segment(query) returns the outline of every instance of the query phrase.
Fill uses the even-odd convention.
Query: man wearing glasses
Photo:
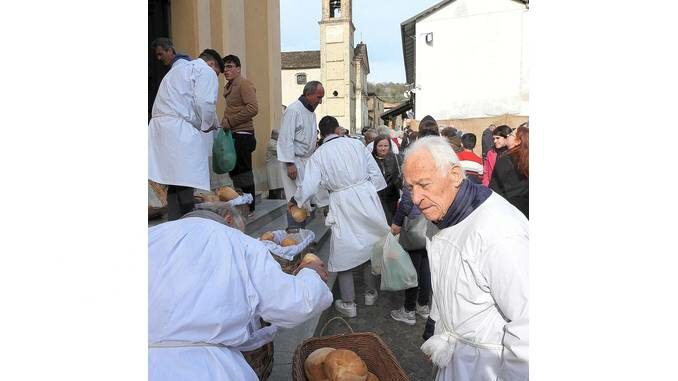
[[[254,199],[255,188],[252,170],[252,153],[256,147],[256,142],[252,118],[258,114],[258,106],[255,88],[251,81],[241,76],[241,66],[240,59],[234,55],[228,55],[223,58],[224,62],[224,76],[227,81],[224,91],[226,104],[221,124],[222,128],[232,131],[236,154],[236,163],[234,169],[229,174],[233,182],[234,187],[239,188],[245,193],[250,193]],[[255,211],[254,201],[249,205],[250,215]]]

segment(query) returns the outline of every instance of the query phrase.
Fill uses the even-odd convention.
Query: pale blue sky
[[[369,82],[405,82],[405,75],[401,42],[400,23],[435,4],[441,0],[353,0],[353,22],[355,27],[354,40],[356,44],[362,41],[367,44],[370,67]],[[319,22],[321,18],[321,6],[322,0],[280,0],[281,51],[319,50]]]

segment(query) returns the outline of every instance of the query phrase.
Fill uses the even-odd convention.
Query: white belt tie
[[[430,338],[421,346],[421,350],[430,357],[433,362],[440,368],[444,368],[450,361],[457,341],[480,349],[491,350],[501,350],[503,345],[484,343],[480,343],[464,338],[453,331],[443,331],[443,332],[435,335]]]
[[[349,189],[363,184],[368,182],[368,180],[366,179],[355,184],[349,185],[348,186],[332,190],[328,190],[332,193],[343,191]]]
[[[193,347],[219,347],[226,348],[227,346],[223,344],[219,343],[194,342],[193,342],[161,342],[157,343],[148,345],[149,348],[172,348]]]

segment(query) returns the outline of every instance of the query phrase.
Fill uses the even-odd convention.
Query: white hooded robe
[[[324,223],[331,227],[331,248],[328,264],[328,270],[334,272],[345,271],[360,265],[370,259],[374,245],[382,240],[389,230],[377,191],[386,187],[386,183],[373,156],[365,150],[364,145],[357,139],[329,135],[306,163],[304,176],[301,187],[294,196],[299,206],[322,189],[329,190],[329,212]]]
[[[427,244],[433,294],[433,301],[430,317],[436,321],[435,334],[421,347],[430,356],[430,348],[436,348],[432,358],[439,368],[436,381],[524,381],[528,379],[529,350],[529,248],[528,221],[521,212],[496,193],[492,195],[468,216],[457,224],[440,230]]]
[[[216,104],[218,92],[218,79],[216,73],[201,59],[199,58],[188,62],[173,66],[161,82],[152,110],[152,118],[149,123],[148,138],[148,178],[160,184],[185,186],[210,191],[210,175],[208,159],[212,152],[213,132],[203,132],[219,126],[216,111]]]
[[[263,244],[234,229],[205,218],[191,217],[161,224],[149,229],[149,332],[149,381],[225,380],[252,381],[257,380],[256,375],[236,348],[250,340],[249,323],[259,316],[274,326],[290,328],[299,324],[329,307],[332,301],[332,293],[314,270],[304,268],[295,276],[285,274]]]

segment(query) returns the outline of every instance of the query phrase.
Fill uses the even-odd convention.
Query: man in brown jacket
[[[226,104],[221,125],[226,130],[230,129],[233,135],[236,154],[236,163],[234,169],[229,174],[235,187],[241,189],[245,193],[249,193],[255,196],[255,188],[252,167],[252,153],[256,147],[256,142],[252,118],[258,114],[258,106],[255,88],[251,81],[241,76],[241,64],[239,58],[234,55],[224,56],[224,76],[227,81],[224,91]],[[254,200],[249,206],[250,214],[254,212],[255,205]]]

